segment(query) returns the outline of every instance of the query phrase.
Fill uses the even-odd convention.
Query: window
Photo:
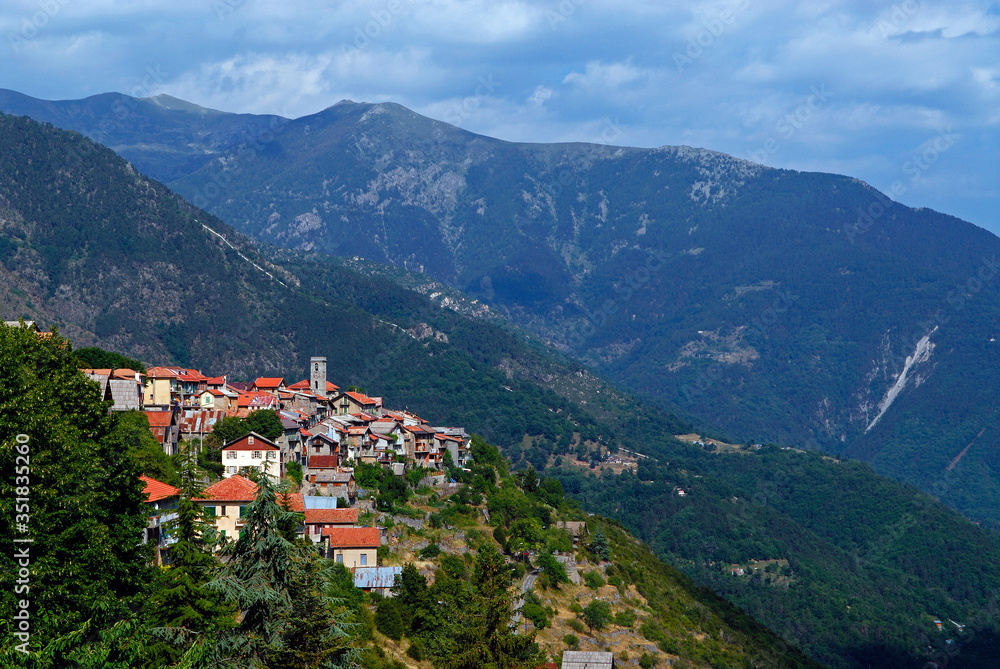
[[[252,454],[252,458],[255,459],[260,459],[261,457],[261,451],[253,451]]]
[[[216,517],[216,508],[213,504],[212,506],[206,506],[202,507],[204,515],[207,517],[213,518]]]
[[[248,445],[253,445],[254,443],[254,438],[251,434],[251,436],[248,436]]]
[[[226,530],[222,529],[224,530],[220,530],[220,536],[223,538],[227,537],[226,536]]]
[[[271,459],[272,460],[276,459],[277,453],[274,451],[268,451],[267,454],[267,459]]]
[[[227,459],[236,459],[238,455],[236,451],[232,450],[226,452],[226,455]]]
[[[227,514],[227,507],[223,505],[222,507],[221,505],[220,515],[222,516],[226,516]]]
[[[228,473],[235,474],[237,468],[234,466],[229,466],[227,469]]]
[[[361,553],[360,558],[360,566],[367,566],[367,553]]]
[[[245,511],[246,507],[242,505],[240,506],[239,507],[239,518],[245,518]]]
[[[336,555],[336,563],[341,564],[343,564],[343,554],[341,553]]]

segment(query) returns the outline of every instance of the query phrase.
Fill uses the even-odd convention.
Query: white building
[[[277,481],[284,474],[280,460],[280,449],[275,443],[253,432],[226,444],[222,449],[222,463],[224,467],[224,476],[227,478],[240,473],[245,468],[252,468],[269,475]]]

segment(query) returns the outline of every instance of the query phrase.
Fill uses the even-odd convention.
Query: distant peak
[[[152,103],[165,109],[185,111],[193,112],[202,114],[215,113],[223,113],[211,109],[205,108],[193,103],[165,94],[159,94],[145,99]]]

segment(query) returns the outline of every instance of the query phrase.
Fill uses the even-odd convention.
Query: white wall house
[[[284,474],[280,460],[280,448],[273,442],[253,432],[252,432],[225,445],[222,449],[222,463],[224,467],[224,476],[228,478],[239,473],[244,468],[253,468],[277,480]]]

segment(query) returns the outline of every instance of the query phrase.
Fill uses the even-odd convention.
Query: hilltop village
[[[281,435],[270,439],[253,431],[224,442],[221,447],[222,479],[206,488],[200,501],[220,536],[233,538],[240,532],[243,508],[256,498],[257,486],[248,475],[257,473],[279,480],[292,470],[301,474],[300,492],[285,495],[289,510],[305,513],[302,535],[322,545],[327,556],[351,568],[375,567],[380,538],[378,528],[358,527],[359,511],[358,488],[353,471],[357,465],[376,465],[399,477],[418,470],[431,486],[447,483],[446,469],[469,465],[470,436],[463,427],[437,426],[409,411],[385,408],[381,397],[371,397],[356,389],[343,390],[326,379],[326,357],[313,357],[310,361],[311,378],[289,383],[282,377],[260,377],[251,382],[229,381],[226,375],[210,377],[198,370],[171,366],[150,367],[144,374],[130,369],[82,369],[85,374],[99,384],[104,399],[113,401],[112,411],[139,410],[147,417],[151,431],[167,456],[176,455],[183,440],[198,450],[220,422],[227,418],[245,419],[259,411],[275,412],[281,424]],[[147,540],[156,545],[156,562],[169,561],[170,536],[166,529],[181,491],[169,484],[143,476],[151,509]]]

